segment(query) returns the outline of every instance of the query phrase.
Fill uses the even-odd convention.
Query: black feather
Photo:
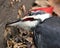
[[[35,27],[34,36],[34,41],[37,48],[60,48],[60,18],[58,17],[52,17],[46,20],[41,24],[38,24],[36,28]]]

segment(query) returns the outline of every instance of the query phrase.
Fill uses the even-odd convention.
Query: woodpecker
[[[33,32],[33,39],[36,46],[36,48],[60,48],[60,17],[54,16],[49,15],[51,14],[46,13],[44,14],[40,14],[42,15],[38,14],[38,15],[26,16],[17,21],[7,24],[9,26],[18,26],[24,29],[29,31],[32,30]]]
[[[17,21],[10,23],[6,24],[9,26],[18,26],[24,29],[25,30],[30,31],[32,29],[30,28],[35,28],[38,23],[39,25],[39,22],[42,22],[46,19],[51,17],[52,16],[48,13],[44,14],[41,15],[39,13],[38,15],[26,16]]]
[[[25,29],[26,28],[26,30],[29,30],[34,27],[34,30],[33,30],[33,36],[35,36],[33,38],[34,39],[34,42],[36,46],[36,48],[60,48],[60,17],[54,16],[48,18],[48,19],[45,18],[44,22],[42,19],[43,23],[40,23],[41,22],[41,18],[35,16],[27,16],[21,19],[20,21],[9,24],[7,24],[11,26],[17,26],[17,25]],[[42,15],[39,15],[42,16]],[[33,17],[35,17],[33,18]],[[28,28],[30,28],[28,29]],[[45,14],[46,15],[46,14]],[[45,16],[46,17],[46,16]]]

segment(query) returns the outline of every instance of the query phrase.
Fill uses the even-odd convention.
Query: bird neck
[[[37,26],[42,23],[40,19],[39,19],[37,24],[33,27],[31,27],[31,31],[34,31]]]

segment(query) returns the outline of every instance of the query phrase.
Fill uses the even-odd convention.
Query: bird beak
[[[5,24],[7,25],[5,26],[15,26],[19,25],[19,24],[21,21],[21,19],[18,20],[10,23]]]

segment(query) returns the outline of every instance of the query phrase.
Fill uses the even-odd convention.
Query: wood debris
[[[8,27],[5,29],[5,34],[4,35],[5,35],[5,40],[7,41],[7,45],[6,48],[35,48],[34,42],[33,42],[33,35],[32,32],[26,32],[26,31],[23,31],[21,30],[21,31],[20,30],[19,31],[17,27]],[[22,32],[21,31],[22,31]]]

